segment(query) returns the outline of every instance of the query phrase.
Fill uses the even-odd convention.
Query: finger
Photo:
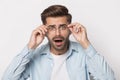
[[[77,23],[72,23],[68,25],[69,28],[73,28],[76,24]]]
[[[78,23],[72,23],[74,24],[70,24],[69,27],[70,28],[73,28],[72,31],[76,32],[77,34],[80,30],[79,26],[80,28],[80,24]],[[72,26],[73,27],[71,27],[71,26]]]
[[[80,30],[80,24],[76,24],[74,27],[74,30],[77,34]]]
[[[73,28],[73,31],[77,32],[75,31],[77,30],[76,26],[78,26],[78,23],[72,23],[68,25],[68,29],[69,28]],[[71,30],[72,30],[72,29],[71,29]]]
[[[73,25],[71,26],[70,24],[68,27],[71,32],[73,32]]]
[[[82,25],[80,25],[80,31],[86,31],[86,28]]]
[[[45,35],[47,31],[48,30],[44,27],[46,26],[41,26],[37,28],[39,29],[38,30],[42,32],[42,34],[44,34]]]
[[[37,29],[36,28],[36,32],[42,36],[43,34],[43,32],[41,30]]]
[[[76,24],[72,23],[67,26],[72,33],[73,33],[73,28],[75,25]]]
[[[47,26],[46,25],[42,25],[42,29],[43,28],[46,33],[47,31]]]
[[[85,28],[82,24],[75,22],[77,23],[72,23],[68,25],[68,29],[69,28],[71,32],[77,33],[82,31],[86,29]]]
[[[42,32],[37,29],[35,29],[32,33],[33,36],[42,35]]]
[[[37,30],[39,30],[43,33],[41,34],[45,34],[45,31],[41,28]]]
[[[73,27],[69,27],[69,30],[74,34],[76,34],[76,32],[75,32]]]
[[[42,31],[39,27],[35,29],[36,34],[40,33],[38,34],[43,35],[43,32]]]
[[[81,24],[80,23],[76,24],[74,31],[75,29],[75,32],[78,32],[85,31],[85,27]]]
[[[46,33],[47,31],[47,27],[43,27],[43,29]]]

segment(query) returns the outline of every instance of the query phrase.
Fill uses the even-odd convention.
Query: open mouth
[[[54,42],[62,42],[64,40],[54,40]]]
[[[55,45],[59,47],[63,45],[63,39],[61,38],[56,38],[54,39]]]

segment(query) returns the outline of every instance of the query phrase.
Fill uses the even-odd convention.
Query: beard
[[[69,44],[69,36],[65,38],[61,36],[56,36],[51,39],[48,38],[50,46],[50,48],[54,49],[55,50],[60,51],[65,49],[68,48]]]

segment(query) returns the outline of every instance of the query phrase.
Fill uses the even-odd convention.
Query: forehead
[[[67,24],[68,22],[67,21],[67,17],[63,16],[61,17],[50,17],[46,18],[46,25],[54,25]]]

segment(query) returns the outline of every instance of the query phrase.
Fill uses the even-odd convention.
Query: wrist
[[[35,49],[35,46],[32,46],[32,45],[28,43],[28,48],[31,49]]]
[[[89,47],[90,43],[87,39],[86,41],[80,42],[80,43],[84,49],[87,49]]]

